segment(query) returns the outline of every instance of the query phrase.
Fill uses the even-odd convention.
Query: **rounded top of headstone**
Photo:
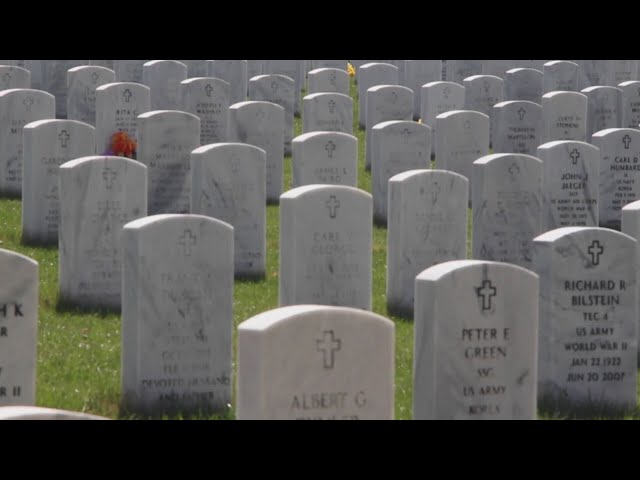
[[[233,149],[231,150],[243,149],[246,151],[251,151],[260,152],[265,155],[267,154],[265,150],[254,145],[244,143],[236,142],[221,142],[212,144],[201,146],[195,149],[191,153],[191,155],[204,155],[217,152],[221,152],[226,150]]]
[[[421,89],[427,89],[439,87],[444,87],[446,86],[459,89],[463,89],[464,91],[465,87],[464,86],[458,83],[451,81],[434,81],[425,84],[421,86]]]
[[[370,197],[372,198],[368,192],[354,187],[342,185],[316,184],[312,184],[291,189],[281,195],[279,199],[294,199],[310,193],[318,193],[328,191],[334,192],[338,191],[342,191],[346,193]]]
[[[544,67],[551,66],[555,66],[561,64],[569,64],[576,67],[580,67],[577,63],[569,61],[561,60],[554,60],[552,61],[547,62],[542,66]]]
[[[631,128],[607,128],[609,129],[604,129],[594,133],[591,138],[595,137],[599,138],[611,135],[630,135],[635,136],[640,135],[640,130]]]
[[[474,116],[480,118],[484,118],[489,121],[489,116],[481,112],[472,110],[453,110],[437,115],[436,119],[446,119],[450,117],[456,117],[462,115]]]
[[[344,98],[349,100],[352,101],[352,99],[349,95],[341,94],[343,93],[331,92],[317,92],[319,93],[315,93],[307,95],[302,99],[305,100],[311,100],[327,96],[330,98]]]
[[[530,161],[534,161],[538,163],[542,164],[541,160],[531,155],[526,154],[514,153],[498,153],[484,156],[478,159],[473,162],[474,165],[484,165],[497,160],[511,159],[516,158],[525,160]]]
[[[474,75],[467,77],[462,81],[465,82],[474,82],[480,80],[485,80],[489,79],[493,81],[496,81],[503,82],[503,79],[497,76],[480,74],[481,75]]]
[[[318,139],[324,137],[339,138],[343,138],[350,141],[357,141],[356,137],[350,134],[342,132],[330,131],[314,131],[312,132],[305,133],[293,138],[292,142],[297,143],[303,142],[312,139]]]
[[[585,233],[604,232],[626,238],[635,242],[636,241],[633,237],[621,232],[607,228],[597,227],[571,226],[567,227],[563,227],[548,231],[534,238],[533,241],[540,243],[551,243],[567,235],[572,235]]]
[[[314,75],[324,73],[337,72],[341,72],[347,74],[349,73],[347,71],[342,69],[334,68],[322,67],[324,68],[317,68],[312,70],[308,72],[308,75]]]
[[[379,123],[373,126],[372,129],[377,131],[388,130],[405,130],[418,131],[422,130],[426,134],[431,131],[431,127],[425,124],[413,121],[407,120],[390,120],[383,122]]]
[[[399,92],[405,92],[408,94],[413,94],[413,90],[407,87],[399,85],[386,85],[376,85],[371,87],[367,89],[367,93],[370,92],[376,92],[384,90],[391,90]]]
[[[32,258],[15,251],[0,248],[0,257],[11,258],[17,259],[21,262],[30,264],[36,267],[38,266],[38,262]]]
[[[374,68],[379,68],[382,66],[383,68],[387,68],[398,69],[396,66],[388,63],[380,62],[371,62],[361,66],[359,69],[364,69],[365,71]]]
[[[13,65],[8,65],[0,64],[0,69],[6,70],[17,71],[23,73],[29,73],[31,72],[27,69],[19,66]]]
[[[296,305],[277,308],[261,313],[243,322],[238,326],[238,330],[245,331],[254,331],[258,332],[265,331],[285,321],[298,319],[312,314],[315,316],[325,316],[328,318],[356,318],[373,320],[385,325],[390,328],[394,328],[394,324],[388,319],[382,316],[372,312],[355,308],[320,305]]]
[[[264,101],[249,100],[247,101],[239,102],[234,104],[229,107],[230,110],[236,110],[249,107],[256,107],[261,106],[264,108],[269,108],[277,110],[282,110],[283,114],[285,108],[272,102]]]
[[[510,100],[501,102],[495,104],[493,108],[502,108],[512,106],[525,106],[529,108],[540,109],[542,108],[540,104],[531,101],[525,100]]]
[[[21,93],[22,94],[32,94],[50,97],[56,98],[53,95],[43,90],[34,89],[20,88],[15,88],[13,89],[9,89],[0,91],[0,97],[6,97],[12,95]]]
[[[132,82],[111,82],[113,83],[108,83],[100,86],[96,88],[96,92],[104,91],[113,88],[129,88],[140,89],[145,90],[150,92],[150,88],[147,86],[140,83]]]
[[[536,148],[539,150],[551,150],[556,148],[567,147],[575,147],[579,146],[585,149],[589,150],[593,150],[599,153],[599,148],[593,145],[586,142],[574,140],[555,140],[542,144]]]
[[[114,156],[95,155],[93,156],[88,156],[82,157],[68,161],[59,166],[60,169],[71,169],[76,167],[88,165],[92,162],[99,161],[116,162],[127,163],[138,168],[143,168],[146,170],[146,166],[140,162],[126,157]]]
[[[638,80],[627,80],[629,81],[620,82],[622,83],[618,84],[618,87],[623,87],[633,86],[637,86],[637,84],[640,84],[640,81]]]
[[[611,86],[601,85],[596,85],[598,86],[593,86],[587,87],[581,90],[582,93],[589,93],[595,91],[609,91],[613,92],[615,91],[619,92],[621,91],[619,88]]]
[[[253,82],[258,82],[263,80],[276,79],[288,82],[289,83],[294,83],[295,85],[295,80],[288,76],[281,74],[261,74],[263,75],[258,75],[253,77],[248,81]]]
[[[633,211],[640,210],[640,200],[636,200],[636,201],[629,203],[622,208],[623,211]]]
[[[519,68],[515,68],[507,70],[506,73],[507,75],[522,74],[535,74],[544,75],[543,72],[537,69],[526,67],[517,67]]]
[[[413,170],[409,170],[395,175],[390,178],[389,181],[395,183],[404,181],[411,178],[423,176],[429,177],[435,175],[445,175],[451,178],[457,178],[462,181],[468,183],[468,179],[464,176],[458,173],[452,171],[439,169],[415,169]]]
[[[537,279],[537,274],[529,270],[514,264],[501,262],[478,260],[454,260],[435,265],[424,270],[416,276],[416,281],[438,281],[444,277],[456,272],[473,268],[490,267],[494,269],[498,269],[520,271]]]
[[[160,64],[172,64],[182,66],[186,68],[188,68],[186,64],[183,63],[176,60],[152,60],[143,64],[143,67],[154,66]]]
[[[88,128],[94,131],[95,127],[86,123],[77,120],[61,119],[45,119],[43,120],[39,120],[29,123],[24,126],[25,129],[36,129],[43,126],[47,126],[54,125],[62,127],[67,127]]]
[[[90,72],[101,71],[107,73],[115,73],[113,70],[106,67],[94,65],[80,65],[82,66],[77,66],[69,69],[67,73],[74,73],[86,71],[92,71]]]
[[[194,83],[217,83],[225,85],[230,87],[230,83],[220,78],[214,77],[193,77],[181,81],[180,84],[187,85]]]
[[[199,221],[216,225],[224,228],[233,231],[233,226],[221,220],[208,216],[196,214],[158,214],[136,219],[124,225],[123,228],[128,230],[144,228],[153,225],[164,223],[168,221],[179,221],[184,220],[195,221]]]
[[[0,407],[0,420],[110,420],[109,418],[77,412],[39,407],[29,406],[9,406],[5,407]]]
[[[582,97],[586,100],[587,97],[583,93],[570,91],[554,91],[546,93],[542,97],[542,99],[550,99],[556,96],[574,97],[578,98]]]
[[[198,121],[199,123],[200,119],[195,115],[184,111],[176,110],[152,110],[138,115],[138,119],[142,119],[158,117],[177,117],[190,118]]]

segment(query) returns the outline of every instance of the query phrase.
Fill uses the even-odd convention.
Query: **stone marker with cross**
[[[292,140],[292,188],[315,184],[324,184],[343,185],[357,187],[358,142],[356,137],[342,132],[312,132],[298,136]]]
[[[346,306],[364,309],[371,309],[372,215],[372,196],[366,192],[352,187],[333,185],[310,185],[292,189],[282,195],[280,201],[280,251],[288,253],[280,257],[280,305],[308,304]]]
[[[438,82],[442,80],[442,60],[407,60],[406,63],[405,81],[401,83],[414,92],[414,103],[413,120],[417,121],[420,117],[421,109],[421,98],[422,86],[434,82]]]
[[[444,81],[426,83],[420,88],[421,92],[421,106],[420,113],[421,123],[430,127],[432,131],[432,154],[435,154],[435,119],[438,115],[454,110],[459,110],[464,109],[465,89],[462,85],[452,82]]]
[[[386,225],[388,216],[388,183],[390,178],[397,174],[410,170],[427,169],[431,167],[430,157],[432,136],[430,128],[423,124],[407,120],[396,120],[379,123],[371,129],[372,137],[371,144],[372,154],[371,185],[373,198],[374,220],[378,225]]]
[[[143,65],[142,76],[142,83],[150,88],[151,94],[151,110],[176,110],[181,107],[180,88],[180,83],[188,78],[187,74],[188,68],[185,64],[172,60],[153,60]]]
[[[619,128],[621,124],[621,111],[620,113],[622,91],[618,88],[607,86],[591,86],[580,91],[587,96],[588,107],[587,112],[587,140],[591,139],[596,132],[611,128]]]
[[[287,76],[295,81],[295,88],[296,92],[295,101],[295,114],[300,116],[301,110],[301,93],[304,88],[304,79],[306,71],[304,67],[305,60],[263,60],[263,70],[262,74],[277,74]]]
[[[406,171],[390,178],[388,183],[389,193],[387,240],[387,304],[389,312],[409,318],[413,318],[415,277],[423,270],[436,264],[448,261],[467,258],[468,192],[468,180],[459,174],[443,170],[422,169]]]
[[[197,148],[191,154],[192,181],[191,200],[191,212],[216,218],[229,224],[234,227],[234,270],[236,278],[263,278],[265,274],[266,248],[266,151],[252,145],[236,143],[218,143]]]
[[[122,403],[125,410],[145,415],[176,414],[206,414],[218,411],[226,411],[231,399],[233,302],[233,227],[222,221],[202,215],[163,214],[146,217],[126,224],[123,229],[122,386]]]
[[[502,78],[490,75],[474,75],[463,80],[463,85],[465,88],[465,102],[464,109],[483,113],[489,117],[492,115],[494,105],[503,101],[504,97],[504,82]]]
[[[351,308],[313,305],[295,305],[276,309],[261,313],[241,323],[238,328],[238,372],[236,413],[238,419],[355,420],[389,420],[394,418],[394,324],[390,320],[373,313]]]
[[[55,98],[50,94],[44,91],[29,89],[9,89],[0,92],[0,195],[7,197],[20,197],[22,192],[23,142],[23,127],[28,123],[39,120],[55,118]]]
[[[277,204],[284,188],[284,139],[285,111],[283,107],[272,102],[258,101],[248,101],[235,104],[230,107],[230,118],[229,141],[251,144],[266,151],[266,202],[272,204]]]
[[[359,118],[358,120],[360,128],[366,128],[366,93],[369,88],[379,85],[399,85],[398,70],[396,66],[386,63],[368,63],[360,67],[358,73],[358,84]]]
[[[142,77],[143,65],[149,60],[113,60],[113,69],[116,75],[116,82],[128,82],[140,84],[143,82]]]
[[[349,79],[349,74],[344,70],[332,68],[320,68],[312,70],[308,73],[307,84],[307,92],[308,94],[329,92],[327,93],[341,93],[345,95],[349,95],[350,84]]]
[[[539,404],[543,410],[560,411],[582,407],[624,409],[636,408],[637,372],[638,299],[636,265],[637,246],[634,238],[609,229],[584,227],[566,227],[550,231],[534,239],[535,270],[540,277],[539,393]]]
[[[542,215],[543,211],[542,188],[542,162],[533,156],[521,154],[503,154],[487,155],[473,163],[473,258],[478,259],[512,263],[525,268],[532,268],[532,239],[542,232]]]
[[[16,66],[12,66],[0,63],[0,90],[3,90],[19,88],[24,88],[28,89],[31,88],[31,75],[30,71],[24,68]]]
[[[624,128],[613,128],[600,131],[594,134],[591,143],[600,149],[599,202],[599,226],[620,230],[621,210],[625,205],[640,199],[640,130]]]
[[[542,98],[542,127],[543,131],[541,143],[545,143],[558,140],[569,140],[585,142],[591,138],[587,136],[587,113],[588,103],[586,95],[578,92],[557,91],[544,94]]]
[[[181,110],[194,114],[200,119],[201,128],[200,135],[200,144],[205,145],[227,141],[228,137],[229,111],[230,102],[229,97],[230,85],[222,80],[210,77],[202,77],[198,78],[190,78],[180,83]]]
[[[634,81],[638,80],[638,60],[613,60],[612,73],[612,85],[618,85],[623,82]]]
[[[599,209],[598,204],[599,193],[600,159],[600,152],[598,148],[585,142],[569,141],[565,140],[546,143],[538,147],[536,155],[543,163],[543,197],[544,207],[542,231],[548,231],[556,228],[568,226],[598,226]]]
[[[515,68],[507,71],[504,80],[504,101],[528,101],[536,103],[540,103],[543,92],[543,72],[536,69],[528,68]]]
[[[303,133],[309,133],[315,131],[335,131],[349,134],[353,134],[353,101],[350,96],[337,93],[315,93],[304,97],[302,101],[303,103]]]
[[[542,139],[542,108],[539,104],[528,101],[506,101],[494,105],[491,119],[492,149],[494,153],[518,153],[534,155]]]
[[[512,264],[472,260],[458,260],[443,263],[430,267],[418,275],[415,281],[413,418],[418,419],[469,419],[473,420],[492,419],[532,420],[536,418],[537,341],[538,329],[538,276],[532,272]]]
[[[546,93],[560,91],[566,91],[579,92],[579,76],[580,66],[575,62],[555,60],[544,64],[543,69],[543,92]]]
[[[77,120],[95,126],[96,122],[96,103],[97,95],[96,90],[100,86],[115,82],[115,71],[99,66],[80,66],[70,69],[67,73],[67,118],[71,120]]]
[[[122,259],[121,237],[122,226],[128,222],[147,215],[147,201],[146,194],[147,168],[139,162],[121,157],[99,156],[88,156],[66,162],[59,167],[60,203],[59,246],[59,272],[60,294],[62,302],[86,308],[102,308],[119,311],[121,303],[122,275],[121,269]]]
[[[615,85],[613,82],[613,60],[575,60],[574,62],[580,66],[579,75],[579,89],[582,90],[588,87],[599,86],[610,86]]]
[[[148,210],[150,215],[165,213],[190,213],[191,183],[190,156],[192,151],[200,146],[200,119],[195,115],[182,111],[165,110],[148,112],[138,116],[138,160],[147,166],[148,180]]]
[[[95,154],[95,129],[88,124],[73,120],[58,120],[53,119],[37,121],[27,124],[23,131],[23,181],[22,204],[22,240],[28,244],[58,245],[58,230],[60,214],[59,191],[59,166],[68,161]]]
[[[0,248],[0,267],[5,274],[0,282],[0,406],[15,405],[36,405],[36,383],[38,303],[39,268],[36,260],[15,252]]]
[[[620,83],[618,87],[621,91],[621,107],[620,111],[621,121],[620,127],[624,128],[640,128],[640,81],[635,80]]]
[[[75,67],[89,64],[89,60],[41,60],[42,76],[42,81],[40,89],[52,94],[56,100],[56,107],[55,116],[50,118],[67,119],[67,74],[68,70]]]

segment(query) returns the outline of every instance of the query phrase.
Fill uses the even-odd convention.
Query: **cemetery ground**
[[[21,201],[13,199],[0,199],[0,247],[25,254],[38,262],[40,279],[39,292],[36,397],[37,406],[84,412],[116,419],[138,419],[143,418],[120,410],[121,360],[121,322],[119,313],[88,311],[60,304],[58,289],[58,248],[25,245],[21,241]],[[413,321],[388,314],[386,303],[386,255],[387,229],[373,226],[373,250],[372,303],[373,311],[394,320],[395,327],[395,418],[401,420],[412,419],[413,353]],[[268,205],[267,210],[267,248],[266,279],[258,281],[235,281],[234,286],[234,393],[236,368],[235,355],[237,326],[254,315],[278,307],[279,210],[278,206]],[[365,130],[358,127],[358,103],[354,102],[354,134],[358,139],[358,187],[371,193],[371,173],[365,170]],[[548,410],[539,413],[539,419],[585,418],[619,418],[615,414],[589,410],[574,410],[568,415],[565,410]],[[286,156],[284,165],[285,191],[291,189],[291,156]],[[234,419],[234,396],[228,412],[209,417],[194,418]],[[471,259],[471,215],[469,215],[467,248]],[[640,408],[636,407],[634,411],[626,414],[624,418],[640,419]],[[302,121],[296,117],[294,138],[302,133]],[[357,88],[351,78],[351,97],[357,99]]]

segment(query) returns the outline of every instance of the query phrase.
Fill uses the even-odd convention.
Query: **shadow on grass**
[[[637,406],[633,408],[624,407],[610,402],[588,400],[582,401],[571,400],[565,396],[558,396],[546,395],[538,398],[538,415],[541,419],[556,420],[610,420],[635,419],[640,418],[640,410]]]
[[[42,249],[50,251],[57,251],[59,247],[57,239],[53,242],[44,241],[37,239],[27,237],[23,234],[20,238],[20,243],[22,246],[34,248]]]
[[[112,315],[117,315],[121,313],[121,309],[107,306],[99,306],[81,305],[59,296],[56,303],[55,309],[57,313],[64,314],[71,314],[80,315],[93,314],[99,317],[105,318]]]

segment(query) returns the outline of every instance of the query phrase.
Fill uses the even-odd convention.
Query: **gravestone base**
[[[44,237],[41,235],[33,235],[23,232],[21,236],[21,244],[25,246],[37,247],[41,248],[52,247],[58,247],[58,236],[52,237]]]
[[[123,397],[119,412],[119,417],[125,417],[133,415],[149,419],[164,419],[167,417],[177,419],[203,419],[214,415],[218,418],[225,419],[231,419],[230,409],[211,405],[204,397],[201,404],[196,401],[185,406],[185,399],[178,393],[167,394],[164,400],[156,402],[150,405],[146,402],[137,402],[135,396],[131,395]],[[230,405],[230,398],[226,404]]]
[[[400,304],[400,303],[392,301],[387,301],[387,311],[388,315],[393,316],[400,317],[409,321],[413,321],[414,317],[414,309]]]
[[[83,298],[72,297],[60,294],[60,295],[56,304],[56,312],[63,312],[95,313],[108,314],[121,314],[121,306],[119,300],[117,304],[108,301],[104,299],[92,298],[87,297]]]
[[[235,280],[246,282],[253,282],[257,283],[262,281],[266,279],[266,273],[262,272],[258,273],[244,272],[236,272],[234,276]]]
[[[541,390],[537,399],[537,407],[540,416],[555,419],[592,419],[605,418],[610,419],[617,418],[621,419],[631,413],[633,408],[624,408],[619,405],[595,401],[588,401],[576,402],[550,385],[544,387],[540,386]]]

